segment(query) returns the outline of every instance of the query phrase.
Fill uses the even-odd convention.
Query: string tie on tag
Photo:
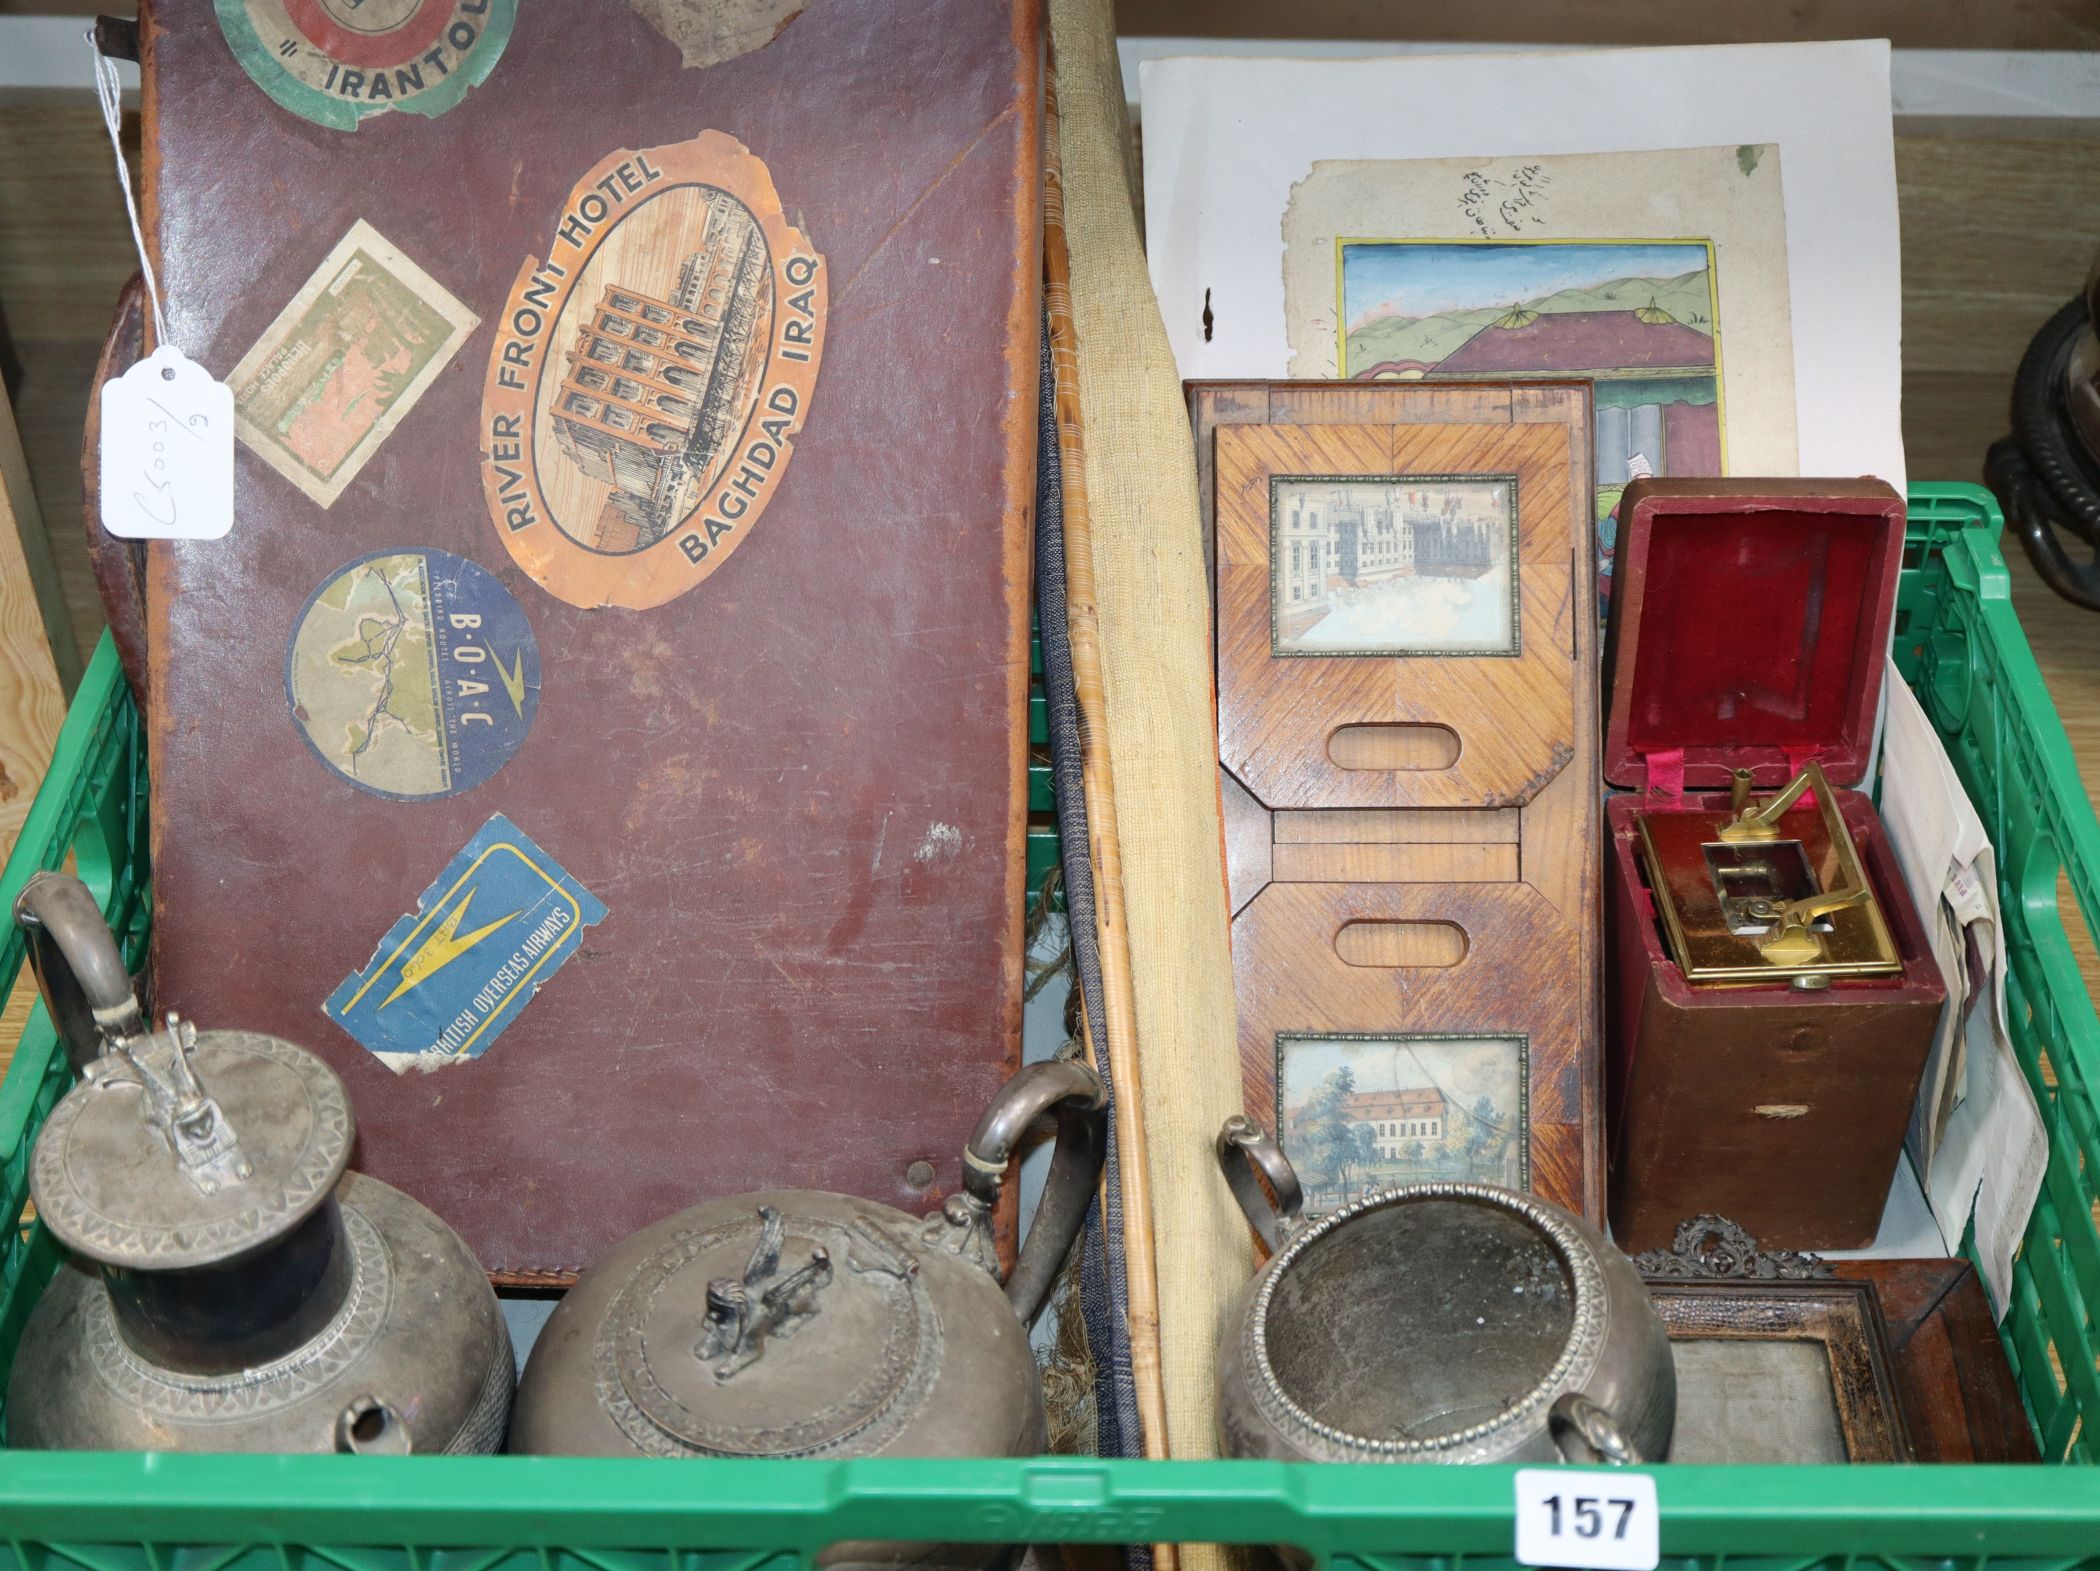
[[[171,341],[155,270],[147,253],[127,162],[121,143],[121,84],[116,65],[97,47],[92,27],[84,34],[93,58],[97,96],[112,145],[134,245],[140,263],[151,309],[154,344],[170,345]]]

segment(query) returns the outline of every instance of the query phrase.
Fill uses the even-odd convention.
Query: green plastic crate
[[[0,1571],[748,1571],[806,1565],[828,1544],[846,1539],[1289,1542],[1362,1571],[1498,1571],[1512,1562],[1512,1470],[1084,1460],[775,1462],[329,1457],[265,1458],[0,1452]],[[2060,863],[2090,921],[2100,910],[2100,838],[2065,741],[2009,603],[1995,508],[1980,489],[1924,486],[1912,491],[1912,552],[1902,588],[1900,658],[1941,728],[2001,850],[2016,1035],[2050,1123],[2054,1151],[2045,1195],[2028,1237],[2006,1334],[2044,1449],[2053,1460],[2091,1460],[2083,1417],[2100,1418],[2089,1304],[2100,1290],[2089,1159],[2100,1155],[2091,1087],[2100,1037],[2054,905]],[[2100,1469],[2033,1467],[1657,1468],[1664,1566],[1672,1571],[1983,1571],[1987,1567],[2100,1571]],[[0,889],[8,902],[30,872],[74,855],[133,943],[143,937],[145,849],[138,726],[106,638],[77,697],[51,774]],[[31,1135],[66,1081],[63,1060],[39,1008],[0,1096],[0,1202],[20,1216]],[[11,1357],[28,1304],[56,1263],[42,1230],[11,1230],[0,1267],[0,1368]],[[11,932],[0,945],[0,980],[15,975],[23,950]]]

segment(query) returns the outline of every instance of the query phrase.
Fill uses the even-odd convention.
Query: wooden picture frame
[[[1849,1284],[1872,1293],[1893,1382],[1900,1396],[1911,1460],[1920,1462],[2015,1463],[2039,1461],[2039,1446],[1980,1279],[1968,1260],[1949,1258],[1829,1260],[1798,1251],[1761,1249],[1757,1239],[1729,1218],[1706,1212],[1678,1223],[1670,1246],[1643,1252],[1633,1258],[1657,1300],[1688,1282],[1726,1286],[1739,1291],[1786,1283]]]
[[[1573,450],[1587,429],[1582,421],[1501,422],[1465,419],[1219,427],[1215,439],[1218,682],[1221,763],[1270,809],[1492,808],[1523,803],[1571,760],[1578,723],[1578,642],[1572,620],[1577,539],[1586,542]],[[1443,511],[1468,491],[1496,496],[1480,513],[1509,512],[1483,558],[1430,565],[1429,546],[1453,522]],[[1412,590],[1407,611],[1379,619],[1415,636],[1378,650],[1344,638],[1328,646],[1293,644],[1285,632],[1295,617],[1354,623]],[[1439,643],[1438,629],[1456,618],[1429,601],[1513,601],[1507,648],[1480,652]],[[1322,557],[1305,603],[1281,593],[1300,588],[1289,556],[1300,503],[1325,521],[1308,542]],[[1422,562],[1376,559],[1371,542],[1388,538],[1421,547]]]
[[[1916,1462],[2039,1463],[2040,1450],[1979,1275],[1967,1259],[1850,1259],[1832,1263],[1838,1277],[1872,1284],[1882,1312]]]
[[[1828,1279],[1808,1281],[1702,1281],[1649,1277],[1650,1295],[1669,1333],[1678,1373],[1678,1422],[1670,1460],[1684,1463],[1902,1462],[1914,1457],[1879,1299],[1872,1281]]]
[[[1278,383],[1195,383],[1191,399],[1213,572],[1223,801],[1245,1110],[1274,1129],[1291,1122],[1298,1096],[1278,1097],[1284,1044],[1310,1038],[1389,1042],[1489,1039],[1522,1041],[1523,1095],[1493,1101],[1521,1105],[1520,1156],[1495,1162],[1540,1197],[1601,1220],[1604,1174],[1598,1058],[1600,996],[1597,626],[1592,608],[1591,399],[1584,384]],[[1486,1159],[1458,1131],[1480,1102],[1425,1073],[1402,1084],[1350,1088],[1373,1142],[1391,1120],[1364,1100],[1393,1090],[1444,1094],[1447,1136],[1425,1165],[1388,1153],[1348,1173],[1309,1173],[1313,1183],[1384,1185],[1423,1167],[1455,1174]],[[1317,597],[1320,615],[1348,632],[1309,639],[1305,608]],[[1407,620],[1423,608],[1454,611],[1445,629]],[[1503,567],[1509,600],[1473,595]],[[1292,498],[1319,500],[1326,516],[1291,518]],[[1319,544],[1319,578],[1306,584],[1304,548]],[[1501,1139],[1501,1124],[1466,1128]]]

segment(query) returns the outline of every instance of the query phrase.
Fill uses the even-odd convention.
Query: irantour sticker
[[[396,109],[433,118],[451,108],[490,73],[508,41],[516,16],[516,0],[215,0],[223,36],[252,79],[281,106],[314,123],[334,129],[355,130],[365,117]]]
[[[826,264],[807,237],[788,224],[765,164],[732,137],[711,130],[686,143],[609,154],[578,181],[556,217],[545,260],[527,257],[503,308],[484,391],[481,438],[485,495],[500,539],[526,572],[554,595],[578,607],[653,608],[695,588],[738,548],[779,493],[815,387],[826,332]]]
[[[441,798],[481,785],[514,755],[532,726],[540,692],[540,658],[531,628],[511,591],[480,565],[443,551],[422,548],[372,553],[337,571],[310,597],[296,621],[286,654],[285,682],[292,715],[315,754],[332,772],[369,793],[399,799]]]
[[[480,1057],[513,1022],[535,994],[580,947],[584,929],[604,920],[608,909],[505,815],[493,815],[421,896],[415,912],[402,916],[385,935],[367,966],[346,979],[322,1006],[323,1012],[397,1073],[438,1068]]]

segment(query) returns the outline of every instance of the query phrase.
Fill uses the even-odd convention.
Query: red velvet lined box
[[[1875,1235],[1944,993],[1923,928],[1870,799],[1859,791],[1870,756],[1903,542],[1903,501],[1880,481],[1636,480],[1621,498],[1603,770],[1609,784],[1629,789],[1607,801],[1607,1020],[1609,1196],[1615,1239],[1629,1251],[1667,1245],[1678,1222],[1705,1210],[1723,1213],[1777,1248],[1863,1248]],[[1775,985],[1691,986],[1669,955],[1640,858],[1637,819],[1643,813],[1725,810],[1731,770],[1749,766],[1760,792],[1780,788],[1811,758],[1823,765],[1888,923],[1903,968],[1898,976],[1838,978],[1820,992]],[[1818,810],[1804,798],[1787,815]]]

